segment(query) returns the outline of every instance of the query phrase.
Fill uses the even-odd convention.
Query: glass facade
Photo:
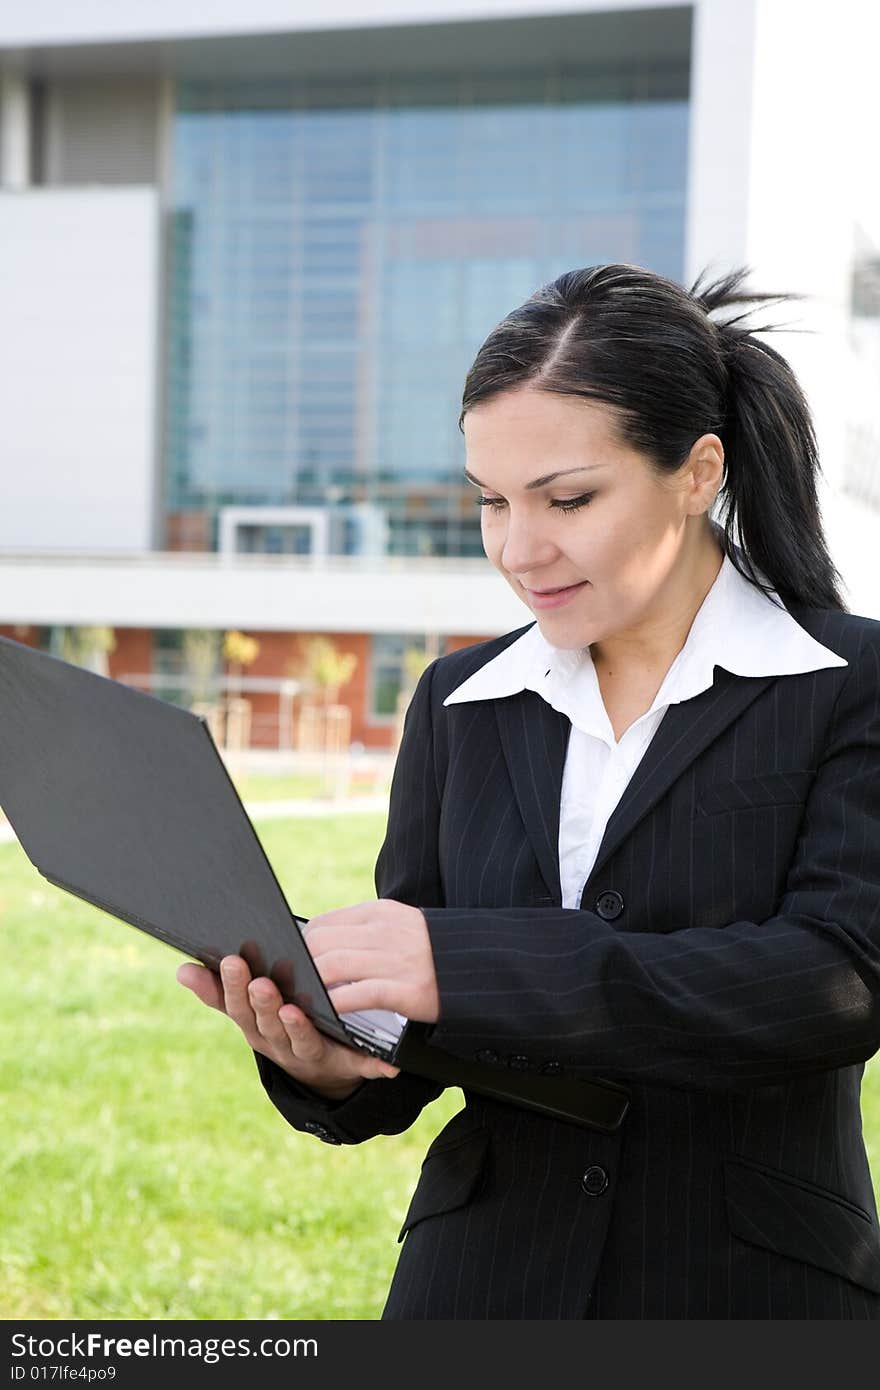
[[[412,78],[401,74],[341,82],[181,83],[174,116],[169,254],[165,475],[166,545],[216,547],[218,510],[224,506],[326,506],[334,510],[334,548],[351,553],[482,555],[474,490],[462,483],[463,445],[457,425],[464,376],[478,346],[499,319],[540,285],[566,270],[604,260],[632,261],[680,280],[683,270],[689,77],[683,64],[600,74],[570,70]]]

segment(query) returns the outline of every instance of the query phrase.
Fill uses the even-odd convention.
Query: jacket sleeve
[[[536,1067],[551,1059],[572,1073],[685,1087],[745,1089],[865,1061],[880,1048],[880,646],[874,631],[866,637],[838,696],[827,740],[805,808],[801,831],[777,914],[764,921],[735,920],[720,928],[685,928],[669,933],[620,933],[593,912],[577,909],[425,909],[438,979],[440,1017],[430,1034],[433,1044],[467,1059],[480,1050],[526,1054]]]
[[[386,834],[375,865],[376,895],[416,906],[443,903],[437,848],[440,805],[435,772],[431,714],[431,691],[434,662],[421,675],[405,717],[403,732],[392,779]],[[439,1096],[444,1087],[402,1071],[396,1077],[365,1081],[343,1102],[332,1102],[299,1083],[263,1055],[254,1053],[260,1077],[271,1101],[293,1127],[330,1143],[358,1143],[377,1135],[399,1133],[412,1124],[424,1106]]]

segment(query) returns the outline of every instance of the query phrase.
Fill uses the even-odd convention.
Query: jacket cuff
[[[297,1081],[281,1068],[261,1054],[254,1052],[259,1075],[270,1101],[293,1128],[332,1144],[356,1144],[380,1134],[397,1134],[410,1126],[423,1106],[439,1096],[442,1086],[402,1072],[396,1077],[363,1081],[349,1097],[340,1101],[332,1101]]]

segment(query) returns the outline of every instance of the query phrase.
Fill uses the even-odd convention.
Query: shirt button
[[[614,920],[623,912],[625,904],[622,896],[617,890],[607,890],[598,897],[595,904],[596,912],[605,920]]]
[[[605,1168],[599,1165],[591,1165],[584,1173],[581,1183],[583,1191],[588,1195],[597,1196],[604,1192],[609,1182],[608,1174]]]

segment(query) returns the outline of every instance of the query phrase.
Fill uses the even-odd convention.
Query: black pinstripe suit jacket
[[[400,1236],[404,1240],[384,1318],[695,1319],[880,1318],[880,1232],[859,1114],[863,1063],[880,1048],[880,622],[846,613],[790,607],[797,622],[850,665],[782,677],[739,677],[717,667],[712,688],[667,710],[610,820],[578,909],[562,909],[557,852],[560,787],[570,723],[534,693],[442,707],[443,698],[526,629],[441,657],[424,672],[410,705],[392,786],[387,834],[376,864],[376,894],[422,907],[429,927],[442,1006],[431,1042],[470,1062],[475,1056],[624,1083],[632,1099],[622,1130],[611,1136],[465,1091],[466,1104],[431,1145]],[[262,1079],[272,1100],[293,1126],[345,1144],[404,1129],[440,1088],[414,1075],[365,1083],[343,1104],[326,1104],[258,1056]]]

